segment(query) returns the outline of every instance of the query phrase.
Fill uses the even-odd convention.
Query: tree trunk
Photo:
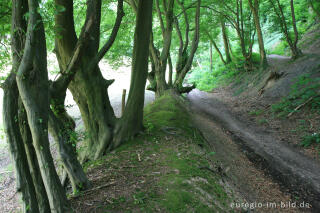
[[[39,210],[42,213],[46,213],[51,210],[50,209],[50,205],[42,178],[35,150],[32,143],[32,137],[28,123],[26,112],[23,105],[21,98],[20,97],[18,102],[19,106],[19,110],[18,114],[19,124],[20,130],[24,144],[28,162],[29,167],[31,175],[34,185],[38,202]]]
[[[157,65],[155,71],[157,90],[156,88],[156,97],[159,97],[165,94],[165,91],[169,88],[166,82],[166,77],[165,79],[166,71],[166,66],[162,65]]]
[[[89,134],[87,138],[86,145],[86,152],[82,158],[86,159],[96,159],[104,154],[107,148],[111,144],[113,133],[112,133],[115,123],[115,116],[109,100],[107,89],[110,84],[102,76],[99,68],[97,66],[91,73],[87,73],[83,70],[79,70],[76,75],[73,81],[70,83],[69,88],[73,95],[74,99],[79,107],[82,117],[86,131]]]
[[[260,56],[260,65],[264,70],[268,65],[264,44],[263,37],[260,23],[259,12],[259,4],[258,0],[254,0],[253,4],[252,1],[252,0],[248,0],[250,8],[252,12],[254,19],[254,21],[257,32],[259,46]]]
[[[56,213],[68,212],[70,209],[65,193],[55,169],[49,147],[48,134],[48,112],[49,108],[48,95],[48,78],[46,58],[46,50],[45,35],[41,17],[38,11],[39,8],[37,0],[28,0],[29,10],[29,20],[26,38],[27,38],[21,63],[16,78],[19,91],[22,101],[26,110],[28,121],[32,135],[33,143],[39,164],[42,177],[47,193],[52,212]]]
[[[168,58],[169,69],[169,73],[168,86],[171,87],[172,87],[173,81],[173,66],[171,56],[170,54]]]
[[[232,61],[231,58],[230,52],[229,50],[229,46],[228,37],[226,29],[224,20],[222,20],[221,23],[221,27],[222,35],[224,46],[226,57],[226,63],[228,64]]]
[[[215,42],[209,34],[208,35],[210,40],[210,44],[213,44],[214,47],[217,52],[218,53],[221,60],[224,64],[227,64],[223,57],[223,56],[219,48]],[[212,64],[212,61],[211,62]]]
[[[65,67],[68,65],[63,62],[71,60],[70,57],[76,57],[75,74],[73,79],[68,86],[80,110],[86,131],[88,135],[86,142],[86,152],[81,156],[81,160],[91,159],[95,159],[101,156],[111,144],[113,135],[113,131],[116,119],[110,103],[107,91],[108,87],[114,80],[105,80],[102,75],[98,66],[98,63],[111,46],[117,34],[121,21],[123,15],[123,11],[122,7],[123,1],[118,0],[118,12],[116,22],[109,40],[98,53],[99,46],[100,32],[101,4],[101,0],[89,0],[87,3],[87,9],[86,20],[78,41],[79,45],[82,45],[82,49],[74,53],[72,47],[69,48],[66,44],[70,41],[71,45],[77,43],[73,24],[68,24],[73,22],[71,6],[66,14],[60,16],[56,16],[56,21],[65,29],[62,33],[69,33],[69,29],[73,36],[62,37],[58,36],[56,40],[56,47],[59,63]],[[70,19],[65,25],[64,22],[66,19]],[[59,5],[64,3],[64,1],[59,1]],[[66,57],[67,59],[61,60]]]
[[[144,101],[145,89],[146,81],[148,73],[148,61],[150,36],[152,28],[152,9],[153,1],[147,1],[139,0],[136,24],[134,46],[133,52],[132,69],[130,89],[128,100],[126,105],[124,114],[121,119],[117,124],[115,130],[114,143],[112,148],[119,146],[123,142],[134,136],[143,130],[143,113]]]
[[[176,78],[174,83],[174,87],[179,93],[183,93],[188,92],[195,88],[195,84],[190,87],[184,88],[183,86],[183,82],[187,74],[191,69],[193,60],[199,43],[200,37],[200,14],[201,0],[198,0],[197,3],[195,19],[195,30],[192,41],[190,49],[190,54],[189,54],[185,63],[182,69],[179,73],[177,69],[177,73]]]
[[[212,46],[212,42],[210,42],[210,72],[213,72],[213,53]]]
[[[169,87],[166,81],[166,73],[168,58],[170,54],[170,49],[172,37],[173,25],[174,20],[173,13],[174,0],[169,0],[168,2],[164,1],[163,2],[164,11],[166,23],[166,27],[164,26],[162,17],[162,13],[159,6],[159,0],[156,0],[156,4],[157,14],[158,15],[161,27],[163,40],[163,47],[161,52],[155,47],[152,32],[151,35],[150,43],[149,45],[151,56],[153,59],[155,74],[156,89],[155,94],[156,92],[156,98],[162,96]]]
[[[30,172],[26,154],[24,145],[20,131],[19,124],[17,120],[18,109],[18,103],[19,95],[15,79],[15,75],[11,74],[6,81],[4,89],[3,108],[4,129],[7,136],[7,141],[9,145],[9,148],[14,165],[16,177],[16,184],[17,192],[21,193],[22,207],[22,212],[39,212],[38,201],[37,203],[36,193]]]
[[[52,135],[57,143],[58,151],[61,162],[68,175],[74,194],[78,193],[81,190],[85,189],[89,187],[89,182],[87,178],[79,161],[78,161],[74,146],[73,141],[70,140],[70,127],[66,126],[64,122],[59,119],[50,109],[49,112],[49,130]]]
[[[294,1],[292,0],[290,2],[291,11],[292,23],[292,24],[294,32],[295,38],[292,44],[293,45],[292,50],[292,57],[293,59],[297,59],[298,57],[302,56],[302,52],[297,46],[299,38],[299,36],[296,24],[295,12],[294,5]]]
[[[269,0],[279,20],[282,32],[284,35],[286,39],[292,53],[292,59],[296,59],[302,55],[302,51],[297,47],[298,37],[298,32],[296,27],[296,23],[295,16],[293,0],[290,0],[291,13],[292,23],[294,30],[295,38],[294,42],[290,37],[288,28],[282,7],[282,6],[279,0],[276,0],[277,5],[276,6],[272,0]]]
[[[27,29],[27,24],[23,16],[28,12],[28,5],[27,0],[21,1],[14,0],[12,3],[12,26],[11,39],[13,66],[11,73],[5,82],[3,108],[5,130],[7,134],[7,138],[15,167],[17,179],[16,179],[18,191],[22,194],[23,208],[23,212],[38,212],[45,213],[51,210],[50,208],[47,196],[42,180],[38,164],[32,143],[31,135],[28,123],[26,119],[25,111],[22,103],[19,97],[19,93],[16,81],[16,74],[15,74],[19,67],[25,42],[25,33]]]

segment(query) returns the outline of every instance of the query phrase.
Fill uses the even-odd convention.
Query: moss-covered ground
[[[121,147],[97,161],[89,162],[84,166],[92,185],[91,189],[71,198],[72,205],[75,212],[231,212],[229,208],[230,199],[221,184],[221,177],[214,169],[214,153],[209,151],[205,142],[197,130],[193,128],[187,112],[173,96],[167,94],[145,108],[144,123],[146,127],[146,132]]]

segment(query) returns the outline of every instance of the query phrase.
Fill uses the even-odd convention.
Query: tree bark
[[[228,64],[232,61],[231,58],[230,52],[229,49],[230,48],[229,45],[227,32],[225,24],[225,21],[223,20],[221,20],[221,29],[222,35],[224,46],[224,48],[226,56],[226,63]]]
[[[19,98],[18,102],[19,108],[18,117],[20,130],[24,144],[28,163],[31,175],[34,185],[38,202],[39,210],[42,213],[46,213],[51,210],[50,209],[50,205],[42,178],[37,158],[36,153],[34,147],[32,143],[32,137],[29,126],[25,109],[24,108],[21,98]]]
[[[39,212],[38,201],[37,203],[36,193],[30,172],[26,154],[24,146],[17,119],[18,109],[19,111],[18,104],[19,95],[15,79],[15,75],[11,74],[8,78],[5,83],[4,89],[3,110],[4,126],[5,132],[7,136],[7,141],[9,145],[9,148],[14,165],[16,177],[16,186],[17,192],[21,193],[22,207],[22,212]]]
[[[71,134],[75,131],[75,122],[67,113],[64,104],[66,93],[67,85],[63,86],[59,85],[62,79],[58,79],[56,82],[52,82],[50,89],[50,102],[53,112],[49,112],[49,130],[56,142],[60,159],[64,169],[68,176],[74,193],[87,188],[89,186],[89,182],[77,158],[75,143],[73,147],[70,134]],[[60,0],[55,0],[56,8],[63,7],[63,11],[56,12],[55,19],[56,26],[58,30],[56,34],[55,51],[59,62],[60,70],[64,71],[67,70],[71,59],[73,57],[74,51],[77,41],[74,25],[73,16],[73,1],[71,0],[64,1]],[[64,184],[66,176],[63,172],[62,181]]]
[[[292,20],[292,24],[294,32],[295,37],[293,43],[293,53],[292,58],[295,59],[301,56],[302,54],[302,52],[297,46],[299,38],[299,35],[296,24],[295,12],[294,5],[294,1],[292,0],[290,2],[291,14]]]
[[[253,0],[248,0],[250,8],[252,12],[254,19],[254,21],[257,32],[259,46],[260,56],[260,65],[264,70],[268,65],[265,49],[264,46],[264,42],[261,28],[259,14],[259,4],[258,0],[254,0],[254,2],[251,1]]]
[[[221,60],[225,65],[227,64],[223,57],[223,56],[219,48],[211,36],[208,32],[206,32],[208,37],[209,37],[210,43],[210,45],[213,45],[215,49],[219,55],[219,56]],[[212,56],[212,54],[210,51],[210,58],[211,56],[210,61],[210,66],[212,66],[212,58],[211,60]],[[212,51],[212,50],[213,49],[209,50]]]
[[[89,187],[89,181],[86,176],[80,163],[77,158],[76,152],[75,151],[75,147],[73,147],[73,141],[70,140],[70,128],[49,109],[49,130],[53,137],[58,142],[57,146],[60,159],[64,168],[68,175],[74,194],[78,193],[81,190],[83,190]]]
[[[47,196],[42,180],[38,164],[32,143],[31,135],[28,123],[25,116],[25,111],[20,99],[16,79],[16,72],[18,69],[20,64],[26,37],[25,33],[27,29],[27,24],[23,16],[28,12],[28,4],[27,0],[21,1],[14,0],[12,3],[12,21],[11,30],[12,62],[12,72],[6,80],[3,87],[4,91],[3,108],[5,132],[6,132],[9,146],[13,160],[17,178],[16,177],[17,189],[22,195],[23,206],[22,211],[25,212],[39,212],[44,213],[50,211],[50,208]]]
[[[169,87],[166,81],[166,73],[168,58],[170,53],[170,49],[172,37],[173,25],[174,20],[173,19],[173,12],[174,0],[170,0],[167,2],[163,0],[163,5],[166,23],[166,26],[164,26],[164,22],[162,16],[162,12],[160,11],[159,0],[156,0],[156,9],[157,13],[161,26],[163,41],[163,47],[161,52],[155,47],[153,39],[153,34],[151,33],[150,45],[149,46],[152,59],[153,57],[155,75],[156,89],[155,94],[156,92],[156,97],[162,96]]]
[[[65,41],[57,42],[59,54],[65,57],[72,55],[72,57],[65,60],[70,62],[65,71],[74,73],[72,80],[68,86],[80,110],[86,131],[88,135],[86,142],[86,152],[81,156],[82,160],[91,159],[95,159],[101,156],[111,144],[113,135],[113,131],[116,119],[110,103],[107,91],[108,87],[114,80],[105,80],[102,75],[98,66],[98,62],[102,59],[103,55],[108,51],[113,43],[119,29],[123,14],[123,0],[118,0],[118,6],[117,19],[108,42],[98,51],[99,46],[100,32],[101,4],[101,0],[89,0],[87,3],[87,11],[86,20],[78,41],[74,41],[76,37],[74,31],[73,25],[63,24],[65,18],[72,19],[67,22],[73,22],[71,10],[69,10],[67,17],[60,16],[56,18],[63,27],[72,27],[71,32],[75,36],[69,37],[57,37]],[[73,40],[73,44],[77,43],[75,47],[76,51],[70,52],[70,49],[63,44],[69,41]],[[63,60],[59,60],[59,63],[63,64]],[[71,70],[70,64],[74,65]],[[70,54],[63,54],[68,51]],[[65,32],[69,32],[68,28]]]
[[[117,124],[115,130],[113,148],[117,147],[123,142],[134,136],[143,130],[143,113],[144,101],[145,89],[146,81],[148,73],[148,61],[150,37],[151,32],[152,28],[152,8],[153,2],[140,0],[138,4],[138,8],[136,24],[134,46],[133,52],[132,69],[130,89],[128,100],[126,105],[124,114],[121,119]]]
[[[169,73],[168,86],[171,87],[172,87],[173,83],[173,66],[172,61],[170,53],[168,59],[169,69]]]
[[[210,48],[209,52],[210,50],[210,72],[213,72],[213,51],[212,47],[213,45],[211,41],[209,45],[210,45],[209,49]]]
[[[181,93],[184,92],[188,92],[194,88],[195,88],[195,85],[194,85],[189,88],[183,88],[183,82],[186,75],[190,70],[192,65],[192,62],[194,58],[196,51],[198,47],[200,36],[200,14],[201,0],[197,0],[196,14],[195,17],[195,30],[192,41],[190,49],[190,53],[185,63],[184,65],[183,63],[183,68],[180,73],[177,72],[176,78],[174,83],[174,87],[177,91]]]
[[[25,108],[32,136],[33,142],[39,164],[42,177],[47,193],[52,212],[68,212],[70,209],[65,193],[55,169],[49,147],[48,134],[48,112],[49,108],[48,93],[48,78],[46,58],[46,48],[44,28],[40,14],[38,13],[39,7],[37,0],[28,0],[29,12],[29,20],[23,57],[16,77],[18,88],[23,104]]]

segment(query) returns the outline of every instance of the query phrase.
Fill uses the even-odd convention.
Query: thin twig
[[[98,190],[102,188],[108,187],[113,185],[117,183],[115,182],[109,182],[111,183],[107,183],[107,184],[96,187],[82,192],[81,194],[77,195],[70,196],[73,198],[76,198],[80,196],[84,196],[82,195],[87,194],[94,191]]]
[[[291,113],[289,113],[287,117],[288,117],[288,118],[298,110],[307,104],[316,97],[320,96],[318,95],[311,97],[305,102],[296,107]]]

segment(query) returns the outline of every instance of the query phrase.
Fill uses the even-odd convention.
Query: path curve
[[[320,212],[320,165],[310,158],[304,155],[294,148],[289,146],[286,144],[275,139],[271,134],[256,127],[250,126],[246,123],[238,119],[233,113],[228,110],[226,105],[212,95],[196,89],[189,93],[187,97],[194,109],[195,108],[199,111],[206,114],[213,122],[217,122],[224,128],[231,132],[233,136],[237,138],[240,146],[244,147],[249,152],[254,155],[253,159],[259,159],[263,165],[272,175],[292,192],[297,194],[306,201],[310,202],[313,206],[313,210],[316,212]]]

